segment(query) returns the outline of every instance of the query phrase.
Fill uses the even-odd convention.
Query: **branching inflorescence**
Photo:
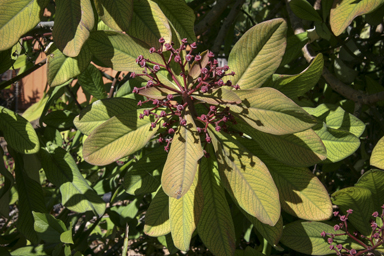
[[[327,240],[330,245],[330,250],[335,250],[337,255],[362,255],[366,253],[371,252],[384,243],[384,225],[378,226],[375,220],[371,220],[371,225],[372,231],[370,236],[365,236],[356,232],[350,233],[348,230],[348,224],[347,222],[349,215],[353,213],[353,209],[348,209],[346,215],[340,215],[338,211],[336,211],[333,213],[335,217],[339,217],[341,222],[341,223],[335,225],[334,228],[335,231],[342,230],[346,233],[340,233],[336,234],[323,232],[320,235],[324,237],[329,236]],[[341,244],[334,245],[334,238],[338,236],[344,236],[346,235],[351,238],[356,242],[366,249],[364,249],[358,252],[354,249],[350,249],[346,248]],[[377,211],[372,214],[372,217],[376,218],[380,216],[381,222],[384,223],[384,205],[380,208],[382,208],[382,212],[381,216]]]
[[[152,54],[157,54],[161,56],[163,63],[158,63],[145,58],[141,55],[137,57],[136,62],[143,70],[142,74],[131,73],[132,78],[139,76],[145,77],[148,81],[144,87],[134,88],[133,93],[139,94],[147,97],[147,100],[138,102],[139,107],[145,103],[151,103],[155,106],[150,109],[145,109],[139,117],[141,119],[149,116],[153,116],[155,121],[151,123],[151,128],[154,129],[158,126],[166,130],[158,138],[159,143],[167,143],[164,150],[168,152],[172,141],[172,135],[177,131],[177,125],[186,126],[188,122],[184,119],[185,111],[188,109],[192,115],[193,119],[199,121],[197,132],[205,135],[205,142],[210,143],[211,139],[208,133],[207,129],[210,124],[214,126],[216,131],[227,131],[228,128],[226,124],[229,121],[236,123],[234,118],[229,111],[228,107],[216,105],[210,105],[205,102],[201,102],[194,97],[196,95],[209,97],[218,89],[224,86],[236,89],[240,89],[239,85],[233,85],[230,80],[223,81],[224,76],[234,76],[235,72],[227,73],[229,66],[219,67],[215,56],[212,52],[208,51],[202,54],[193,55],[193,52],[196,48],[196,41],[187,47],[187,39],[183,39],[179,48],[175,49],[173,41],[171,44],[165,43],[164,39],[160,37],[159,42],[161,46],[160,49],[150,48],[149,52]],[[158,74],[165,71],[167,77],[171,77],[175,87],[164,84]],[[147,93],[150,88],[155,88],[164,96],[152,97]],[[195,106],[198,103],[203,105],[206,111],[202,114],[197,112]],[[179,66],[181,71],[180,74],[175,74],[172,67]],[[179,80],[177,76],[182,77]],[[193,61],[192,65],[189,64]]]

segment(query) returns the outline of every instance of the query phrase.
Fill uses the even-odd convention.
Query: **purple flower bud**
[[[151,87],[153,85],[153,81],[151,80],[149,80],[146,85],[147,87]]]
[[[138,106],[142,106],[142,101],[140,99],[139,102],[137,104]]]
[[[174,59],[174,61],[178,63],[181,62],[181,59],[179,55],[176,55]]]
[[[339,225],[335,225],[334,228],[335,231],[340,230],[340,226]]]
[[[139,55],[136,60],[136,63],[138,63],[142,60],[143,60],[144,57],[141,55]]]
[[[218,65],[218,61],[215,59],[214,58],[213,65]]]
[[[333,243],[333,239],[332,238],[328,238],[327,240],[329,244]]]
[[[237,84],[233,87],[237,90],[241,89],[239,88],[241,87]]]
[[[134,87],[132,92],[136,94],[139,93],[139,89],[136,87]]]
[[[201,92],[204,93],[206,93],[208,91],[208,87],[206,86],[202,86],[201,88]]]
[[[165,111],[161,111],[160,116],[161,117],[165,117],[166,116],[166,112]]]
[[[197,81],[199,84],[202,80],[202,78],[200,77],[199,78],[198,76]]]
[[[204,114],[202,114],[201,117],[202,120],[205,121],[207,120],[207,116]]]
[[[172,47],[169,43],[166,43],[165,46],[166,50],[169,51],[173,48]]]
[[[379,239],[380,236],[379,233],[375,233],[375,235],[374,233],[372,237],[376,239]]]
[[[219,87],[220,86],[223,86],[224,84],[223,80],[221,78],[218,82]]]
[[[201,59],[201,55],[196,55],[195,58],[196,61],[200,61]]]
[[[384,204],[380,207],[383,209],[384,209]]]
[[[151,47],[149,50],[150,54],[154,53],[156,50],[154,47]]]
[[[229,79],[226,83],[227,86],[232,86],[232,83]]]
[[[155,128],[156,127],[156,123],[154,122],[151,123],[151,128]]]
[[[164,127],[167,127],[168,125],[169,124],[165,122],[161,125]]]
[[[175,130],[172,128],[171,127],[168,131],[168,134],[174,134]]]
[[[146,66],[146,60],[144,59],[140,61],[139,64],[142,68]]]
[[[372,216],[374,217],[378,217],[379,215],[377,211],[373,213]]]
[[[168,100],[172,100],[173,99],[173,95],[172,94],[168,94],[167,97]]]
[[[338,250],[342,250],[343,247],[342,244],[339,244],[336,246]]]
[[[227,71],[229,70],[229,68],[227,64],[225,67],[224,65],[224,70]]]
[[[352,214],[354,212],[352,211],[354,210],[350,209],[346,211],[347,213]]]
[[[207,74],[209,72],[207,68],[202,68],[201,71],[202,74]]]
[[[211,137],[210,137],[207,135],[205,139],[207,143],[211,143]]]
[[[182,111],[184,109],[183,105],[179,104],[180,105],[176,105],[178,106],[176,107],[178,111]]]
[[[371,226],[374,231],[377,227],[378,226],[376,222],[373,222],[372,221]]]
[[[159,43],[163,44],[165,41],[165,40],[162,36],[159,40]]]
[[[216,106],[211,105],[210,107],[210,111],[215,111],[216,110]]]
[[[165,146],[164,149],[166,152],[169,152],[169,146]]]
[[[220,126],[216,126],[215,129],[218,133],[219,132],[221,131],[221,127]]]
[[[187,122],[186,121],[185,119],[181,118],[180,121],[180,125],[185,126]]]
[[[194,43],[190,44],[190,46],[192,49],[196,49],[197,47],[196,42],[192,42]]]
[[[154,65],[153,69],[156,73],[157,72],[160,70],[160,66],[158,65]]]
[[[184,44],[187,44],[188,40],[187,42],[187,38],[184,38],[180,41]]]
[[[326,234],[324,230],[322,233],[321,231],[321,236],[324,237],[326,236]]]
[[[159,137],[158,140],[159,143],[162,143],[164,141],[162,137]]]
[[[346,221],[348,219],[345,215],[341,215],[343,216],[340,216],[340,220],[342,221]]]
[[[135,72],[132,72],[130,75],[131,78],[135,78],[136,76]]]
[[[185,57],[188,62],[191,61],[193,57],[191,56],[193,55],[187,54],[189,55],[185,55],[187,56]]]
[[[357,253],[355,249],[351,249],[350,251],[350,255],[355,255]]]
[[[223,71],[219,69],[217,71],[216,69],[216,73],[218,76],[222,76],[223,75]]]
[[[141,114],[139,116],[140,119],[143,119],[145,117],[143,116],[145,115]]]
[[[197,127],[198,134],[199,133],[201,133],[203,129],[199,127]]]
[[[150,112],[148,109],[145,109],[143,112],[144,116],[149,116]]]
[[[209,58],[213,58],[215,56],[213,52],[209,51],[208,56]]]
[[[331,244],[329,248],[331,249],[329,250],[331,250],[335,249],[334,248],[333,244],[332,246]]]
[[[154,99],[153,101],[153,105],[158,105],[160,103],[158,99]]]
[[[336,211],[334,212],[333,213],[333,214],[335,217],[339,215],[339,213],[340,212]]]

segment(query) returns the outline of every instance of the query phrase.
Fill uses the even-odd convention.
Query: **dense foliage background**
[[[41,100],[22,113],[14,113],[15,105],[10,98],[1,98],[0,115],[0,135],[5,141],[0,149],[4,162],[0,164],[0,255],[177,255],[307,255],[384,253],[384,117],[384,36],[384,0],[216,0],[55,0],[1,0],[0,8],[0,73],[16,69],[17,75],[9,80],[0,82],[0,90],[12,92],[14,83],[40,68],[47,68],[48,85]],[[118,72],[114,78],[99,70],[106,66]],[[76,95],[80,87],[86,95],[86,102],[79,102]],[[42,52],[47,58],[35,62]]]

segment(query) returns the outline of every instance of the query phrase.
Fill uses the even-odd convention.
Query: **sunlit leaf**
[[[127,31],[129,27],[133,12],[133,0],[116,0],[112,1],[106,0],[96,0],[95,5],[100,18],[107,25],[111,28],[117,31]]]
[[[248,90],[241,90],[236,92],[245,107],[237,106],[230,106],[230,109],[240,117],[247,123],[254,128],[263,132],[271,134],[280,135],[289,134],[306,130],[312,127],[317,123],[316,119],[311,116],[295,103],[280,92],[272,88],[258,88],[260,89]]]
[[[221,88],[213,90],[212,91],[212,92],[208,94],[199,93],[195,93],[191,95],[195,98],[201,101],[214,105],[238,104],[240,104],[241,100],[237,94],[230,90],[224,89],[225,88]]]
[[[166,98],[166,96],[170,94],[174,94],[175,92],[163,87],[148,87],[150,88],[146,88],[139,91],[139,94],[147,97],[153,99],[157,99],[161,100]]]
[[[2,0],[0,6],[0,39],[0,51],[2,51],[12,47],[19,39],[21,36],[36,26],[40,20],[40,16],[45,8],[49,1],[47,0]]]
[[[94,15],[91,2],[90,0],[55,0],[56,7],[55,20],[55,25],[53,31],[53,38],[56,45],[64,54],[70,57],[74,57],[78,56],[85,42],[89,37],[94,24]]]
[[[381,169],[384,169],[384,137],[382,137],[375,146],[372,152],[370,163],[371,165],[377,167]]]
[[[38,234],[41,239],[47,242],[52,243],[59,243],[60,241],[60,235],[67,230],[64,223],[60,220],[51,215],[46,213],[32,212],[33,213],[34,221],[34,228],[35,230]]]
[[[41,115],[43,111],[45,104],[48,100],[48,98],[45,94],[42,99],[41,99],[36,103],[35,103],[28,108],[27,109],[22,115],[24,118],[30,122],[31,122],[39,118],[40,118]]]
[[[185,110],[184,118],[187,122],[185,126],[180,125],[177,130],[172,140],[166,163],[165,164],[163,170],[161,182],[164,192],[169,196],[178,199],[182,197],[189,189],[193,182],[198,165],[198,161],[203,155],[203,151],[197,129],[189,110]]]
[[[286,43],[285,35],[287,27],[286,22],[280,18],[278,19],[274,19],[260,23],[253,27],[244,34],[235,45],[230,53],[229,57],[228,66],[233,68],[236,74],[231,80],[233,84],[239,84],[241,89],[251,89],[261,87],[263,83],[267,80],[269,76],[273,74],[280,64],[283,55],[285,51]]]
[[[380,195],[384,195],[384,171],[375,169],[367,171],[360,177],[358,181],[355,185],[357,187],[362,187],[366,188],[370,190],[372,194],[372,199],[374,203],[374,210],[380,210],[381,206],[384,205],[384,197]]]
[[[144,233],[150,236],[156,236],[154,237],[165,235],[171,232],[171,228],[169,218],[169,198],[164,192],[162,188],[160,188],[150,205],[145,216]]]
[[[13,256],[45,256],[50,254],[45,253],[44,248],[47,246],[44,244],[42,244],[38,246],[27,246],[19,248],[15,250],[10,254]]]

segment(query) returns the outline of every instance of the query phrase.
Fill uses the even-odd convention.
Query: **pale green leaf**
[[[383,4],[384,2],[383,0],[362,0],[358,1],[354,0],[334,0],[330,15],[330,25],[334,34],[338,37],[344,30],[352,21],[355,17],[369,13],[373,11]]]
[[[189,189],[193,182],[198,166],[198,162],[203,155],[203,149],[201,145],[200,138],[197,132],[197,129],[191,114],[187,108],[184,115],[184,119],[187,121],[186,126],[179,126],[173,138],[168,155],[167,160],[164,166],[161,181],[162,187],[164,191],[168,196],[180,199]]]
[[[235,76],[231,79],[233,84],[239,84],[241,89],[251,89],[261,87],[264,82],[273,74],[278,67],[284,54],[286,45],[286,40],[285,35],[287,27],[286,22],[280,18],[278,19],[274,19],[260,23],[253,27],[245,33],[235,45],[230,53],[229,57],[228,66],[236,72]]]
[[[150,236],[154,236],[155,237],[165,235],[171,232],[169,217],[169,198],[164,192],[161,187],[152,201],[146,213],[145,218],[144,233]]]
[[[373,201],[373,196],[371,192],[368,188],[360,187],[349,187],[339,190],[331,195],[333,204],[338,205],[343,216],[347,210],[352,209],[353,213],[348,216],[348,221],[361,233],[366,236],[370,235],[372,231],[369,221],[373,212],[375,211]]]
[[[83,72],[78,76],[78,80],[83,90],[98,99],[103,99],[107,96],[104,88],[104,84],[100,70],[98,69],[93,65],[88,65],[88,66],[84,72]]]
[[[159,7],[154,1],[146,0],[133,0],[133,9],[132,24],[135,25],[130,26],[127,32],[130,36],[137,38],[141,40],[150,46],[157,49],[161,47],[161,43],[160,45],[159,40],[162,36],[166,43],[171,43],[172,39],[172,34],[170,26],[166,17]]]
[[[95,4],[98,14],[100,18],[106,25],[114,30],[119,31],[127,31],[129,27],[133,12],[133,0],[116,0],[112,1],[106,0],[95,0]]]
[[[280,205],[278,192],[272,177],[264,163],[245,148],[236,139],[236,138],[226,134],[217,132],[211,127],[209,129],[219,165],[220,174],[223,184],[227,190],[237,201],[240,207],[251,215],[256,217],[262,222],[271,226],[275,225],[279,219],[280,215]]]
[[[163,87],[148,87],[150,88],[146,88],[139,91],[139,94],[149,98],[152,99],[157,99],[161,100],[166,98],[166,96],[170,94],[174,94],[175,92]]]
[[[327,117],[325,119],[327,126],[333,129],[338,129],[342,130],[347,131],[356,136],[356,137],[360,137],[363,133],[365,129],[365,125],[363,122],[353,115],[345,111],[340,107],[338,107],[335,111],[331,111]]]
[[[322,22],[322,18],[320,16],[315,10],[311,4],[305,0],[291,0],[289,3],[290,8],[291,8],[295,15],[301,19],[312,21],[317,21]]]
[[[60,241],[60,236],[63,232],[67,230],[64,223],[60,220],[51,215],[46,213],[32,212],[34,219],[34,228],[36,232],[37,232],[40,238],[46,242],[51,243],[59,243]]]
[[[0,106],[0,129],[3,133],[4,137],[10,147],[20,153],[27,154],[32,154],[38,152],[40,148],[40,144],[39,139],[34,129],[30,123],[24,118],[18,114],[10,110]]]
[[[91,58],[91,53],[89,47],[85,44],[77,57],[67,57],[58,49],[48,56],[47,75],[48,84],[52,87],[55,86],[60,85],[66,82],[75,77],[81,73],[86,69],[90,62]]]
[[[222,88],[218,88],[220,89],[215,89],[210,92],[211,93],[205,94],[201,93],[200,91],[196,93],[193,93],[192,96],[194,98],[212,105],[217,105],[236,104],[240,104],[241,100],[235,92]]]
[[[316,119],[303,110],[303,109],[283,94],[275,89],[271,88],[259,88],[252,90],[241,90],[236,92],[245,107],[239,106],[230,106],[231,111],[234,112],[252,127],[262,132],[277,135],[289,134],[306,130],[312,127],[317,123]]]
[[[375,146],[372,152],[372,154],[370,160],[370,164],[381,169],[384,169],[384,135],[378,142]]]
[[[228,205],[224,189],[221,185],[217,162],[214,156],[214,151],[212,146],[208,145],[206,150],[210,154],[209,158],[202,157],[200,167],[201,181],[204,198],[204,203],[200,221],[199,222],[197,227],[198,233],[205,246],[215,255],[233,255],[236,247],[235,240],[235,230],[231,215],[230,209]]]
[[[51,255],[46,253],[45,254],[44,247],[46,247],[47,246],[43,244],[36,246],[28,246],[22,247],[17,249],[12,252],[11,253],[12,256],[46,256]]]
[[[72,211],[83,213],[87,211],[91,211],[100,216],[104,214],[105,210],[105,204],[104,202],[89,185],[80,172],[75,161],[71,155],[63,149],[58,146],[52,153],[48,153],[45,149],[41,151],[42,165],[48,180],[57,186],[60,190],[62,198],[62,204]]]
[[[72,233],[72,229],[70,228],[69,230],[65,231],[62,233],[61,233],[60,237],[60,241],[63,243],[69,244],[73,244],[74,242],[73,243]]]
[[[28,108],[27,109],[22,115],[24,118],[30,122],[31,122],[39,118],[43,112],[43,110],[47,101],[49,97],[48,97],[44,94],[43,98],[41,99],[36,103],[35,103]]]
[[[64,54],[70,57],[74,57],[78,56],[85,42],[89,37],[95,21],[92,5],[90,0],[56,0],[55,25],[53,29],[53,38],[56,45]]]
[[[360,177],[358,181],[355,185],[357,187],[362,187],[366,188],[370,190],[372,194],[372,199],[374,203],[374,210],[379,212],[380,208],[384,205],[384,197],[381,195],[384,195],[384,171],[376,169],[374,169],[367,172],[366,172]]]
[[[40,16],[48,3],[48,0],[2,0],[0,6],[0,51],[2,51],[12,47],[18,41],[21,36],[36,26],[40,20]]]
[[[327,241],[327,237],[322,237],[321,234],[324,230],[326,233],[339,234],[346,233],[341,230],[335,231],[333,227],[327,224],[319,222],[312,222],[296,221],[289,224],[285,226],[281,242],[288,247],[296,251],[307,254],[312,255],[321,255],[334,254],[335,252],[334,250],[330,250],[329,245]],[[363,249],[363,247],[355,242],[350,238],[346,234],[342,236],[337,236],[332,240],[334,241],[333,245],[341,244],[345,247],[349,249],[353,248],[357,250],[359,249]]]

